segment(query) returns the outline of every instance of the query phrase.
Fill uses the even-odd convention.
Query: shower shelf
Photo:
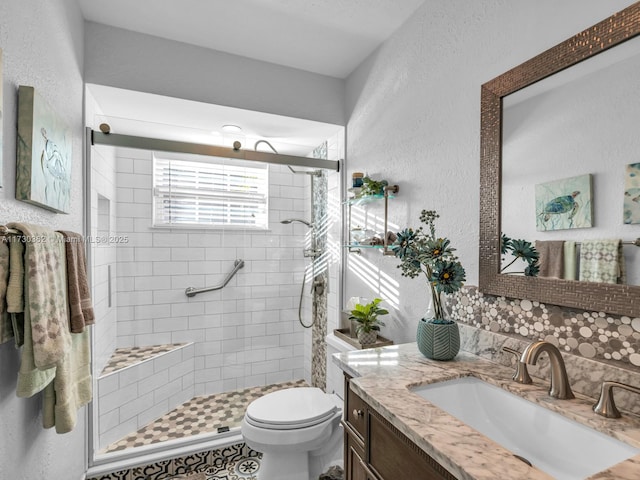
[[[347,222],[348,234],[348,240],[345,246],[350,253],[362,254],[362,249],[368,248],[371,249],[378,249],[382,251],[384,255],[394,255],[394,252],[389,248],[388,233],[388,200],[394,198],[399,190],[399,185],[391,185],[384,187],[384,193],[380,194],[360,196],[355,196],[348,199],[344,202],[348,210]],[[353,206],[359,206],[363,207],[376,201],[384,201],[384,235],[383,244],[370,245],[357,243],[352,240],[351,233],[352,218],[351,211]],[[353,193],[358,193],[361,189],[348,189]]]
[[[366,205],[371,203],[377,201],[384,199],[385,197],[390,199],[395,197],[395,195],[391,194],[386,195],[382,194],[374,194],[376,195],[355,196],[348,199],[345,203],[349,205],[360,206]]]

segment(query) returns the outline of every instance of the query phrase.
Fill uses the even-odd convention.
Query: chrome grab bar
[[[198,294],[221,289],[225,287],[237,272],[239,270],[244,267],[245,262],[241,259],[236,259],[234,263],[234,268],[225,279],[222,284],[216,286],[197,289],[193,287],[189,287],[185,290],[185,294],[189,297],[192,297]]]

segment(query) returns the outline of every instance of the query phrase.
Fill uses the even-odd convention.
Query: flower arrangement
[[[539,254],[533,245],[528,241],[520,239],[512,239],[503,234],[502,233],[500,246],[502,255],[512,254],[513,259],[509,263],[501,268],[500,272],[510,274],[520,274],[524,273],[525,276],[537,276],[540,270],[539,263]],[[525,262],[527,266],[525,267],[523,272],[506,272],[504,271],[520,259]],[[505,261],[504,256],[501,260]]]
[[[444,312],[440,293],[452,294],[459,290],[466,279],[466,273],[457,256],[453,253],[455,249],[450,246],[450,239],[437,237],[435,231],[435,222],[439,215],[434,210],[421,210],[420,221],[428,228],[421,226],[415,230],[411,228],[407,228],[397,234],[397,238],[391,246],[395,254],[402,262],[397,267],[402,269],[402,275],[411,278],[417,277],[421,274],[425,275],[431,291],[435,313],[433,323],[447,324],[452,322],[444,318]]]

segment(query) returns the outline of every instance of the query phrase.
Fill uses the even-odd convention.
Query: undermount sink
[[[413,388],[412,391],[504,447],[522,460],[560,480],[574,480],[583,479],[638,454],[640,450],[518,396],[474,377],[465,377]]]

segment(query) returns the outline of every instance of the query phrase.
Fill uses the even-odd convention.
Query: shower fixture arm
[[[189,297],[192,297],[198,294],[221,289],[225,287],[237,272],[239,270],[244,267],[245,262],[241,259],[236,259],[234,263],[234,268],[228,275],[225,279],[222,284],[216,286],[197,289],[194,287],[189,287],[185,290],[185,294]]]
[[[322,171],[320,170],[306,171],[293,169],[290,165],[286,165],[292,173],[297,174],[305,174],[313,176],[318,176],[322,175]]]
[[[260,140],[258,140],[254,145],[254,150],[257,151],[257,148],[260,143],[264,143],[268,145],[274,153],[278,154],[278,152],[269,141],[262,139]]]

